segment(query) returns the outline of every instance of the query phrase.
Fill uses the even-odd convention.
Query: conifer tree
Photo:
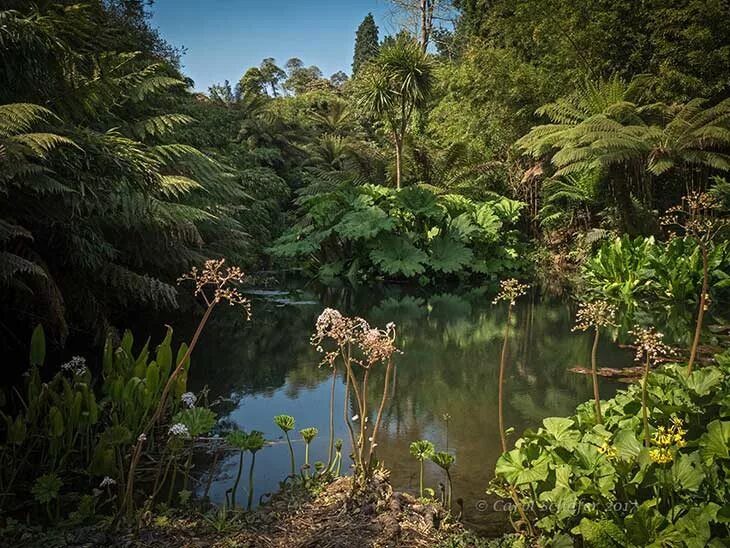
[[[371,13],[369,12],[357,29],[352,68],[352,75],[356,75],[359,69],[378,54],[379,48],[378,28]]]

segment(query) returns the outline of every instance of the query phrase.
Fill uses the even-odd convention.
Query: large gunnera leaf
[[[424,188],[414,187],[408,187],[397,192],[397,198],[402,207],[414,215],[435,219],[441,219],[444,214],[444,210],[438,205],[436,196],[430,191]]]
[[[378,244],[378,248],[372,250],[370,254],[371,260],[385,273],[393,275],[401,274],[407,277],[422,273],[425,269],[424,265],[427,261],[428,257],[425,252],[415,247],[412,243],[405,239],[400,237],[383,238]]]
[[[340,222],[334,227],[334,231],[339,234],[342,238],[351,240],[364,239],[370,239],[385,231],[390,231],[394,226],[394,221],[380,208],[376,206],[367,206],[360,209],[351,211],[344,215]]]
[[[446,273],[450,273],[458,271],[462,269],[473,260],[473,252],[462,243],[451,238],[447,237],[438,237],[433,240],[431,246],[431,254],[429,258],[429,263],[433,270]]]

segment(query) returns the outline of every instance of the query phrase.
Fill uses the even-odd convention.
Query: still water
[[[439,450],[449,450],[456,458],[452,471],[455,499],[462,498],[465,522],[486,528],[505,519],[492,511],[492,502],[484,493],[499,455],[499,435],[497,423],[497,386],[500,349],[506,320],[505,304],[491,305],[492,295],[481,289],[458,293],[420,294],[399,288],[357,291],[331,289],[321,293],[304,290],[251,292],[253,315],[249,322],[233,311],[221,309],[201,340],[191,368],[191,388],[209,387],[211,398],[224,397],[216,409],[225,424],[262,431],[273,443],[258,454],[254,500],[276,490],[290,469],[289,451],[272,419],[276,414],[289,414],[296,418],[296,430],[314,425],[321,432],[311,446],[311,462],[327,460],[330,385],[330,370],[318,367],[320,357],[308,342],[318,315],[327,305],[350,315],[358,315],[381,327],[391,320],[397,324],[402,354],[396,358],[395,392],[385,411],[378,442],[378,456],[390,471],[393,487],[415,493],[418,488],[418,464],[409,453],[409,443],[418,439],[430,439]],[[522,297],[513,314],[508,369],[505,379],[505,423],[516,430],[511,440],[526,429],[539,426],[544,417],[571,414],[577,404],[593,397],[589,377],[568,372],[569,367],[590,365],[591,336],[571,331],[576,307],[568,301],[544,299],[535,293]],[[214,501],[223,502],[237,470],[238,457],[230,454],[216,471],[210,495]],[[606,339],[599,346],[599,366],[620,367],[630,364],[631,355]],[[335,435],[345,441],[343,455],[347,456],[348,438],[343,419],[344,381],[338,377],[335,388]],[[425,483],[437,492],[444,478],[437,466],[427,462]],[[618,385],[603,379],[602,397],[610,397]],[[303,461],[304,443],[294,442],[300,466]],[[374,377],[372,393],[382,386],[382,371]],[[245,493],[239,493],[237,500],[245,500]]]

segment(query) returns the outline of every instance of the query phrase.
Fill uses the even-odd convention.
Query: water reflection
[[[454,497],[464,499],[465,519],[479,525],[501,517],[476,511],[476,503],[482,498],[499,453],[499,434],[497,422],[497,387],[500,347],[506,319],[505,306],[493,306],[485,290],[477,289],[461,294],[423,295],[392,287],[378,292],[331,290],[322,296],[300,290],[287,295],[255,294],[252,320],[247,322],[235,315],[220,314],[205,335],[196,352],[191,381],[196,389],[207,384],[212,394],[230,398],[217,410],[241,428],[262,430],[269,439],[280,439],[280,432],[271,421],[274,415],[283,413],[295,416],[298,429],[316,425],[321,433],[311,446],[312,461],[326,460],[330,370],[318,368],[319,355],[308,344],[315,320],[324,306],[332,306],[349,315],[361,315],[376,326],[395,321],[403,354],[397,358],[395,395],[388,404],[381,429],[378,456],[391,471],[395,488],[418,491],[417,463],[409,454],[408,446],[412,440],[427,438],[443,451],[447,445],[457,458],[453,469]],[[592,397],[590,378],[566,371],[573,366],[589,366],[591,336],[571,332],[575,310],[569,302],[542,300],[536,293],[519,300],[513,314],[506,391],[505,421],[517,434],[548,416],[571,414],[576,404]],[[259,453],[255,500],[263,493],[275,491],[289,468],[287,444],[279,442]],[[630,363],[631,356],[607,340],[600,343],[599,366],[620,367]],[[232,457],[224,463],[210,490],[213,500],[223,501],[238,460]],[[336,391],[336,435],[348,443],[342,417],[344,384],[340,378]],[[444,481],[440,470],[427,462],[426,483],[438,491],[438,483]],[[372,395],[383,386],[382,369],[373,373]],[[610,397],[617,386],[602,379],[602,397]],[[303,459],[303,442],[296,443],[299,460]]]

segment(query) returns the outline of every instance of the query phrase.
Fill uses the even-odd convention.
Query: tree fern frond
[[[5,251],[0,251],[0,284],[7,285],[16,276],[20,274],[29,275],[46,278],[47,274],[43,268],[34,262],[12,253]]]
[[[31,151],[35,157],[42,159],[47,158],[49,153],[59,146],[65,145],[75,147],[80,150],[74,141],[68,138],[51,133],[23,133],[25,134],[15,135],[7,138],[6,143],[13,143],[21,145],[25,147]]]
[[[160,185],[160,189],[163,195],[169,198],[179,198],[196,190],[204,189],[204,187],[198,182],[193,179],[179,175],[166,175],[161,177]]]

